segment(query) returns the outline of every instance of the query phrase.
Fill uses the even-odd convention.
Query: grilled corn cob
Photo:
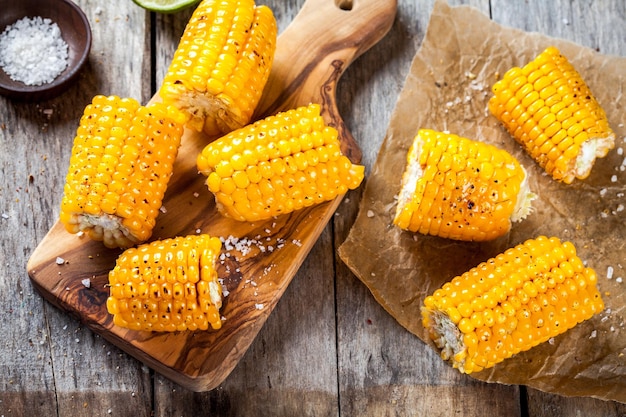
[[[251,222],[266,219],[330,200],[360,185],[364,175],[364,166],[354,164],[341,153],[337,130],[325,124],[320,114],[320,105],[313,104],[280,113],[230,133],[206,146],[198,157],[197,164],[199,171],[207,176],[206,184],[215,197],[218,209],[224,215],[238,220]]]
[[[103,241],[107,247],[128,247],[147,240],[151,235],[173,167],[180,143],[184,118],[175,108],[158,103],[143,107],[134,99],[98,95],[85,109],[75,136],[60,212],[60,220],[70,233],[84,232],[94,240]]]
[[[416,135],[407,155],[407,164],[403,175],[394,222],[401,229],[458,240],[475,241],[490,240],[505,234],[510,230],[512,221],[522,221],[531,210],[531,201],[536,197],[529,189],[525,170],[511,154],[497,147],[451,134],[444,133],[422,128]]]
[[[494,96],[489,100],[488,108],[541,167],[556,180],[569,184],[576,178],[581,179],[587,178],[597,158],[604,157],[614,146],[615,136],[610,127],[605,113],[578,72],[555,47],[549,47],[523,68],[515,67],[507,71],[501,80],[495,83],[492,89]]]
[[[443,286],[425,299],[422,309],[423,324],[430,336],[441,351],[441,357],[451,362],[454,367],[467,374],[488,368],[520,352],[525,351],[562,333],[603,310],[604,305],[596,285],[597,277],[593,269],[584,266],[571,242],[561,242],[558,238],[541,236],[518,245],[464,273]]]
[[[253,0],[205,0],[200,3],[188,22],[160,90],[160,95],[164,101],[175,105],[187,114],[189,126],[198,131],[204,130],[209,135],[222,134],[244,126],[249,123],[269,75],[276,46],[277,25],[272,12],[267,6],[256,6]]]
[[[155,241],[128,249],[118,257],[115,267],[109,272],[110,295],[107,300],[107,311],[112,314],[115,325],[135,330],[162,331],[206,330],[210,327],[218,330],[221,326],[221,317],[219,313],[222,303],[222,291],[214,264],[221,249],[221,242],[218,238],[203,234]]]

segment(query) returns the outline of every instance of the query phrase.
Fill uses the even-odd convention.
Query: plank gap
[[[150,89],[151,97],[155,95],[157,91],[157,26],[157,18],[156,13],[150,11],[150,31],[149,29],[150,37],[149,45],[150,49]]]
[[[523,417],[529,417],[528,393],[526,386],[521,385],[519,388],[520,410],[520,416]]]

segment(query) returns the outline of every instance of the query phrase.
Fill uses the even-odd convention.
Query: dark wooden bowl
[[[0,0],[0,33],[4,32],[7,27],[23,17],[36,17],[49,18],[59,26],[63,39],[68,45],[68,66],[56,79],[49,83],[36,86],[27,85],[19,81],[13,81],[0,67],[0,94],[18,100],[31,101],[49,99],[61,93],[76,79],[79,72],[87,60],[91,47],[92,37],[89,22],[82,10],[70,0]]]

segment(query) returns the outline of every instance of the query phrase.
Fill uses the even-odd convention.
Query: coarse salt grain
[[[47,18],[37,17],[30,18],[25,17],[8,26],[0,36],[0,66],[13,80],[22,82],[27,85],[40,85],[50,83],[64,71],[68,64],[68,45],[63,39],[58,25]]]

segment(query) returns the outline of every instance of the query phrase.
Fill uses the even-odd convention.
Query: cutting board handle
[[[323,115],[327,123],[338,129],[342,143],[342,151],[354,162],[359,162],[361,155],[360,150],[339,114],[336,104],[336,86],[341,75],[354,60],[384,37],[393,24],[397,8],[397,0],[307,0],[298,14],[287,28],[279,35],[273,68],[262,98],[257,108],[256,118],[314,102],[321,105]]]

